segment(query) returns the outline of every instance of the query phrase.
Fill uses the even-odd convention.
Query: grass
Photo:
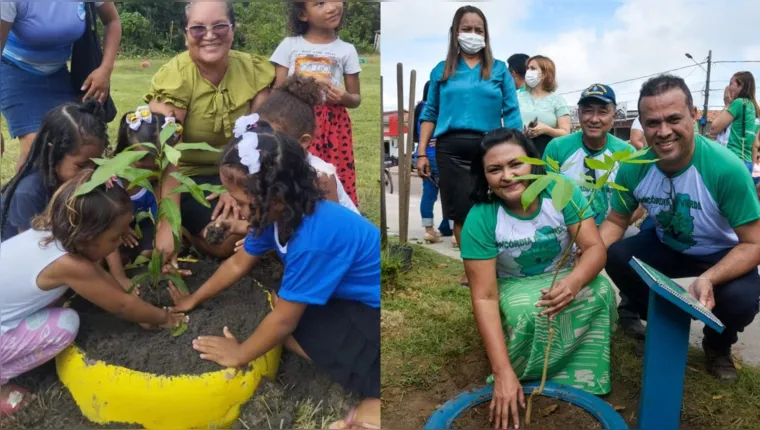
[[[352,117],[359,200],[361,209],[374,224],[379,224],[379,197],[380,187],[379,180],[380,150],[379,146],[380,134],[380,56],[369,56],[361,74],[362,94],[362,103],[360,107],[349,112]],[[109,134],[113,148],[118,132],[118,121],[124,113],[144,104],[143,97],[149,88],[152,76],[167,59],[151,59],[152,67],[143,69],[139,66],[143,60],[128,60],[117,60],[111,83],[111,94],[119,111],[117,117],[109,126]],[[19,152],[19,144],[17,139],[10,140],[4,118],[1,127],[7,148],[0,161],[0,184],[7,183],[13,176]]]
[[[360,208],[372,222],[379,225],[379,209],[380,125],[381,112],[380,101],[380,56],[368,56],[361,75],[362,85],[362,103],[360,107],[349,112],[352,117],[355,155]],[[149,88],[151,77],[167,59],[151,59],[152,67],[143,69],[139,65],[144,60],[118,60],[111,80],[111,94],[119,111],[116,119],[109,126],[110,145],[114,147],[118,129],[118,121],[124,113],[143,104],[143,97]],[[295,410],[293,420],[295,428],[326,428],[332,422],[338,419],[338,414],[333,407],[318,399],[309,399],[300,403]],[[5,121],[2,120],[1,130],[5,139],[6,151],[0,159],[0,184],[7,183],[14,174],[19,152],[19,140],[9,138]],[[269,428],[279,428],[279,423],[269,423]]]
[[[459,368],[478,367],[487,371],[490,367],[473,317],[469,290],[458,285],[462,263],[415,245],[412,271],[399,275],[394,284],[384,287],[382,318],[382,382],[384,409],[384,424],[394,427],[420,427],[435,408],[453,395],[442,388],[451,384],[451,374]],[[718,428],[755,428],[760,420],[760,370],[752,366],[739,364],[740,380],[735,384],[719,382],[705,371],[704,353],[692,347],[688,357],[682,413],[682,426],[693,429]],[[624,407],[621,413],[630,423],[636,419],[641,383],[642,360],[634,355],[634,342],[620,334],[614,334],[612,342],[612,367],[613,393],[604,399],[616,406]],[[469,379],[468,384],[484,385],[484,379],[478,380],[480,376]],[[404,421],[404,417],[416,415],[418,421]],[[454,393],[464,390],[465,386],[458,386]],[[478,363],[472,364],[473,355]],[[420,398],[428,400],[420,403]]]

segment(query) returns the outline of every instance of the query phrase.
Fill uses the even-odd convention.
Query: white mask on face
[[[540,70],[526,70],[525,81],[529,87],[534,88],[541,82],[542,76]]]
[[[485,37],[474,33],[459,33],[458,38],[458,42],[461,50],[470,55],[475,54],[479,52],[485,48]]]

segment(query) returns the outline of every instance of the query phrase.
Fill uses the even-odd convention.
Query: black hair
[[[430,81],[427,81],[424,86],[423,91],[422,101],[427,102],[429,89],[430,83]]]
[[[92,178],[94,170],[88,168],[62,185],[54,194],[44,213],[34,219],[32,225],[35,230],[42,231],[49,231],[51,236],[43,240],[41,244],[46,245],[54,241],[59,242],[65,251],[77,255],[82,255],[85,246],[95,240],[111,228],[119,217],[132,212],[132,203],[130,197],[125,189],[117,185],[107,188],[104,183],[87,194],[76,196],[77,190]]]
[[[516,129],[506,128],[498,128],[485,134],[483,139],[478,146],[476,154],[472,161],[471,170],[471,174],[473,181],[473,186],[470,194],[470,198],[473,203],[486,203],[491,201],[491,197],[489,197],[489,188],[485,173],[485,169],[483,161],[486,154],[495,146],[505,143],[515,144],[520,146],[525,152],[527,157],[540,159],[541,157],[538,151],[532,142],[520,131]],[[531,174],[541,175],[545,174],[545,170],[543,166],[531,165]]]
[[[44,116],[39,130],[32,144],[26,159],[16,174],[11,180],[0,189],[3,198],[0,204],[0,231],[5,229],[8,213],[14,193],[22,180],[29,175],[36,171],[42,176],[43,183],[50,196],[60,187],[61,182],[55,169],[65,156],[75,154],[81,146],[96,144],[101,145],[104,151],[108,145],[107,125],[104,118],[104,111],[102,105],[93,99],[83,104],[69,103],[55,107]]]
[[[290,34],[292,36],[303,36],[309,31],[309,23],[300,20],[302,16],[306,11],[306,2],[301,2],[293,1],[288,3],[288,18]],[[343,16],[335,31],[337,33],[340,29],[343,23],[343,18],[346,12],[344,7]]]
[[[189,22],[190,11],[195,2],[186,2],[184,10],[184,14],[182,18],[182,29],[188,28]],[[231,24],[235,27],[236,21],[235,14],[232,2],[224,1],[226,8],[226,14]]]
[[[641,100],[645,97],[651,97],[660,95],[675,89],[680,90],[685,96],[688,110],[691,112],[694,106],[693,98],[690,90],[682,77],[668,74],[663,74],[658,76],[651,78],[644,82],[641,88],[637,107],[640,113],[641,111]]]
[[[507,59],[508,68],[520,77],[524,79],[526,74],[527,68],[527,62],[530,57],[526,54],[518,53],[511,56]]]
[[[270,212],[274,204],[282,203],[284,210],[277,222],[281,242],[286,242],[299,227],[304,217],[314,213],[317,202],[325,197],[317,184],[317,175],[304,156],[303,150],[297,142],[282,133],[275,132],[267,122],[260,121],[248,130],[257,134],[260,169],[256,174],[249,174],[248,167],[242,163],[239,153],[238,145],[247,135],[235,138],[229,143],[222,154],[220,173],[223,177],[240,186],[252,197],[250,224],[251,228],[260,230],[270,225]]]
[[[130,146],[141,143],[152,143],[158,147],[160,143],[159,139],[161,131],[165,122],[166,116],[160,114],[152,113],[152,120],[150,123],[142,122],[138,130],[131,129],[127,120],[129,116],[135,114],[133,110],[123,115],[120,121],[119,126],[117,142],[114,152],[116,154],[120,153]],[[166,144],[173,145],[179,140],[179,134],[175,134],[174,138],[169,140]]]
[[[316,123],[314,107],[322,103],[322,85],[315,78],[294,74],[288,78],[283,85],[273,90],[270,95],[257,111],[263,120],[275,126],[291,139],[298,141],[302,136],[307,134],[311,135],[315,134]]]

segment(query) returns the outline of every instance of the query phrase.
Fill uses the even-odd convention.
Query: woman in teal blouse
[[[462,226],[472,205],[468,196],[470,188],[470,164],[484,133],[503,126],[521,129],[522,125],[514,83],[505,63],[494,59],[491,51],[486,18],[480,9],[472,6],[465,6],[458,9],[454,16],[449,36],[450,40],[448,54],[446,60],[438,64],[431,73],[427,102],[420,119],[421,125],[417,167],[421,177],[430,176],[430,165],[426,155],[426,149],[431,138],[436,137],[436,157],[439,173],[439,185],[444,218],[454,221],[455,240],[459,243]]]

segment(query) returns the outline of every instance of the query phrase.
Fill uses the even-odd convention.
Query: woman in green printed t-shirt
[[[753,74],[745,70],[732,75],[728,89],[734,101],[711,123],[711,135],[717,136],[730,126],[730,132],[726,147],[743,161],[751,173],[753,169],[753,162],[756,158],[757,150],[754,146],[757,130],[756,118],[760,110],[755,97],[756,86]]]
[[[580,219],[577,209],[588,204],[579,188],[574,187],[571,203],[561,211],[555,209],[550,196],[551,187],[545,191],[525,210],[520,199],[530,183],[526,181],[511,181],[512,177],[543,173],[543,167],[532,166],[518,159],[525,156],[539,158],[536,148],[520,131],[502,128],[489,132],[482,141],[472,167],[474,186],[471,197],[475,205],[468,215],[462,231],[461,253],[470,284],[474,314],[491,363],[494,385],[493,407],[497,417],[496,425],[507,418],[508,412],[524,402],[520,380],[540,380],[549,328],[548,315],[555,330],[549,364],[548,375],[551,381],[579,388],[600,395],[610,392],[610,335],[615,317],[616,302],[610,283],[599,275],[606,262],[606,251],[590,210]],[[553,290],[549,291],[554,271],[576,232],[578,245],[583,252],[574,265],[568,264],[563,268]]]

